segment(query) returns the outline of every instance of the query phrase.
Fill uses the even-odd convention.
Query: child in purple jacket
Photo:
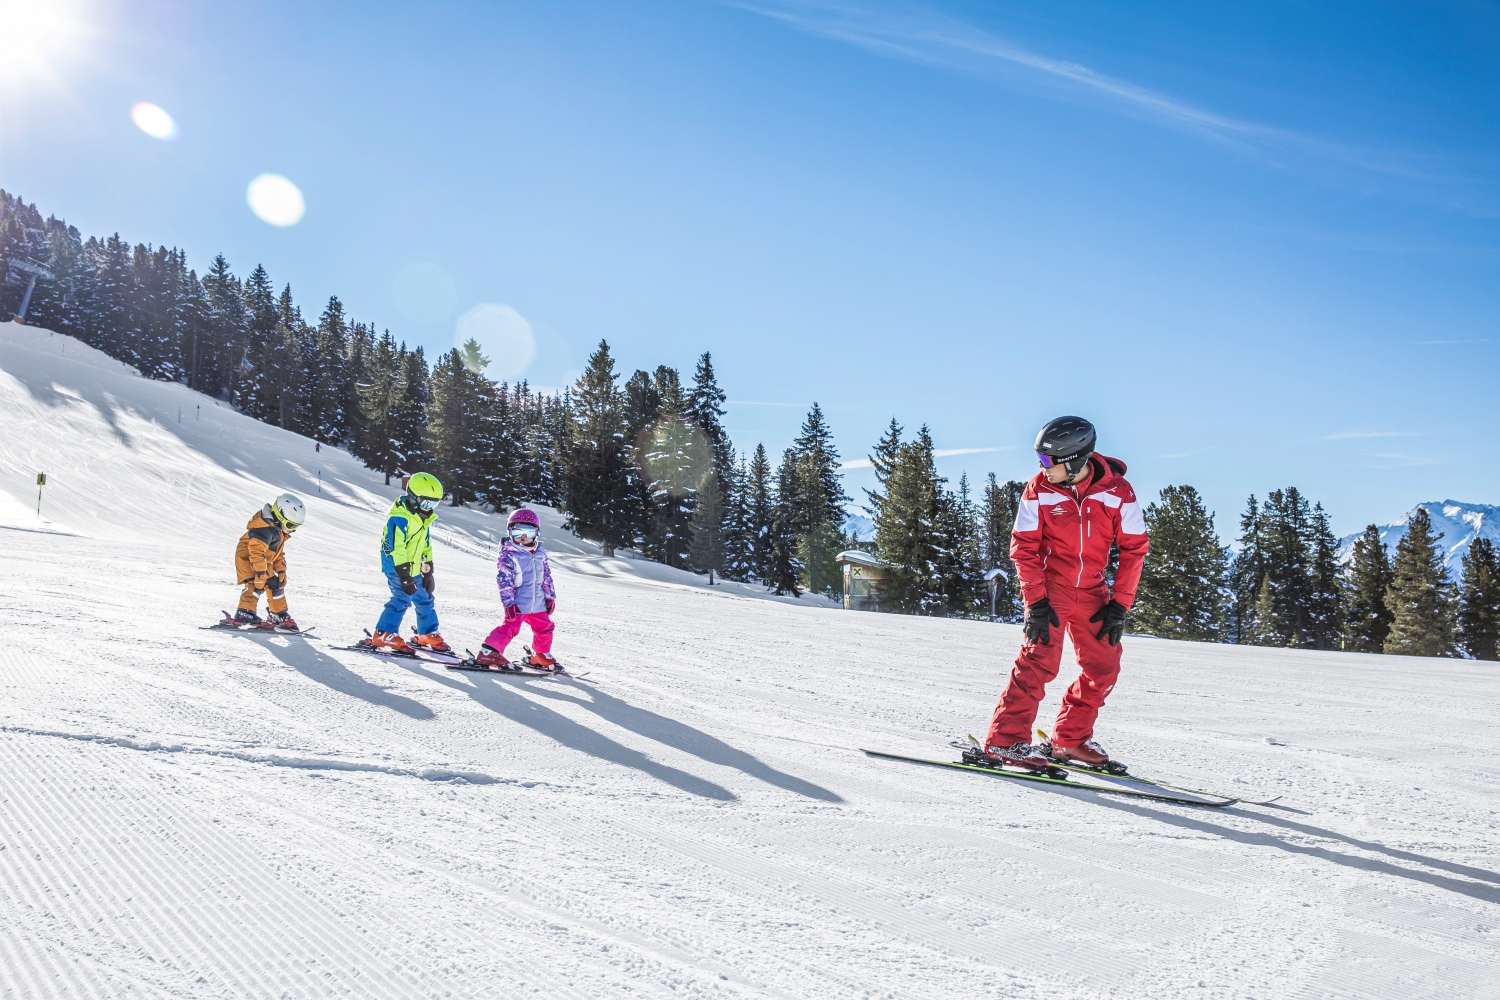
[[[502,604],[505,609],[505,621],[490,633],[475,660],[478,665],[493,668],[503,668],[511,666],[504,656],[505,649],[518,634],[523,624],[530,625],[533,633],[533,652],[526,665],[548,670],[557,670],[557,661],[550,656],[554,626],[550,616],[555,606],[555,593],[548,556],[539,541],[539,519],[533,511],[524,508],[513,512],[508,521],[508,537],[501,547],[497,563],[497,580]]]

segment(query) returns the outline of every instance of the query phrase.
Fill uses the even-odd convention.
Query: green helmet
[[[442,499],[444,492],[441,482],[433,475],[423,472],[419,472],[409,477],[406,489],[406,499],[408,508],[415,512],[431,513]]]

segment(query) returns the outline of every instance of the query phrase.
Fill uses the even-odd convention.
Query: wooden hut
[[[843,605],[845,609],[852,610],[881,611],[880,588],[887,576],[886,568],[880,560],[870,553],[858,550],[848,550],[838,554],[835,561],[842,566],[843,580]]]

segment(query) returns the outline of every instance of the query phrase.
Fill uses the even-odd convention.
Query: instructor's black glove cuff
[[[1050,646],[1050,626],[1060,627],[1060,620],[1047,597],[1028,605],[1023,623],[1023,631],[1027,642]]]
[[[430,570],[422,574],[422,583],[426,592],[430,595],[435,594],[435,579],[434,572]]]
[[[1107,637],[1110,645],[1118,645],[1123,635],[1123,629],[1127,614],[1127,608],[1112,599],[1090,618],[1090,622],[1102,622],[1102,626],[1095,639],[1103,639]]]

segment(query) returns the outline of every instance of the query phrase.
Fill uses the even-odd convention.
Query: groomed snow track
[[[0,997],[750,997],[1306,997],[1500,997],[1499,671],[1491,664],[1247,649],[1127,639],[1126,668],[1099,735],[1137,770],[1178,784],[1282,801],[1220,810],[1123,800],[866,758],[858,745],[929,756],[985,722],[1020,637],[1012,626],[854,614],[724,586],[633,559],[605,559],[544,515],[560,588],[558,653],[595,684],[468,674],[337,650],[372,624],[385,588],[375,568],[376,537],[392,490],[342,452],[254,422],[181,386],[151,382],[65,336],[0,327],[0,595],[11,625],[0,659]],[[290,547],[292,608],[327,640],[200,631],[233,596],[231,548],[252,510],[284,488],[307,497],[311,519]],[[474,648],[494,621],[492,516],[444,507],[438,533],[439,604],[449,641]],[[48,472],[43,522],[33,515],[35,473]]]

